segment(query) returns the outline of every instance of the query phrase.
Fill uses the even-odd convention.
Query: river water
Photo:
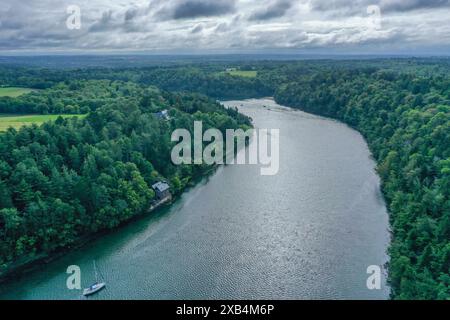
[[[238,106],[240,111],[252,117],[256,128],[280,129],[280,170],[276,176],[260,176],[260,166],[244,165],[232,165],[221,167],[211,176],[187,192],[171,206],[137,220],[49,264],[10,283],[0,285],[0,299],[80,299],[81,290],[67,290],[66,283],[67,277],[66,270],[69,265],[79,265],[83,287],[90,285],[94,278],[93,259],[107,284],[107,289],[89,299],[387,299],[389,294],[383,269],[382,290],[369,290],[366,285],[368,267],[372,265],[383,266],[388,259],[386,252],[389,241],[388,218],[379,183],[367,145],[359,133],[338,122],[282,107],[268,99],[224,102],[229,106]]]

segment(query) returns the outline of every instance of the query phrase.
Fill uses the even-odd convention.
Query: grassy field
[[[39,125],[47,121],[55,120],[60,116],[65,118],[74,117],[84,117],[87,115],[27,115],[22,115],[0,114],[0,132],[4,132],[11,127],[18,129],[23,126],[28,125],[35,123]]]
[[[229,74],[233,76],[237,76],[251,78],[255,78],[257,75],[257,71],[248,71],[236,70],[232,70],[230,71],[225,71]]]
[[[12,97],[17,97],[19,96],[33,91],[33,89],[24,88],[14,87],[0,87],[0,97],[5,97],[3,96]]]

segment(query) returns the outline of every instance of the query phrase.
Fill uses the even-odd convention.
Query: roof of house
[[[169,116],[168,110],[162,110],[162,111],[155,113],[155,116],[159,118],[168,118]]]
[[[153,185],[152,186],[153,189],[160,192],[164,192],[170,189],[170,186],[166,183],[161,181],[159,182],[158,182]]]

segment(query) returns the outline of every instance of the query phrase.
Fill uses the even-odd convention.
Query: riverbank
[[[23,259],[26,261],[20,261],[12,265],[7,270],[0,274],[0,284],[14,280],[15,277],[20,274],[21,276],[31,273],[60,258],[70,252],[81,249],[87,244],[97,240],[106,235],[115,232],[126,225],[139,220],[145,215],[153,213],[165,206],[170,206],[171,201],[174,201],[172,197],[171,198],[167,198],[162,202],[156,205],[151,205],[149,210],[143,213],[135,215],[130,219],[121,223],[120,225],[112,229],[104,230],[88,235],[82,237],[70,246],[64,248],[60,248],[52,252],[35,257],[30,257]]]
[[[156,213],[163,208],[168,207],[180,197],[184,193],[192,188],[203,179],[213,174],[217,167],[213,167],[205,171],[205,173],[200,177],[189,181],[183,191],[165,198],[157,202],[153,202],[149,205],[149,209],[144,212],[135,215],[130,219],[121,223],[116,227],[112,229],[101,230],[95,233],[82,236],[75,242],[69,246],[63,248],[59,248],[51,252],[32,257],[26,257],[12,264],[0,273],[0,284],[13,281],[18,275],[22,276],[44,268],[45,266],[71,252],[81,249],[88,244],[101,238],[106,235],[113,233],[127,225],[141,219],[147,215]]]

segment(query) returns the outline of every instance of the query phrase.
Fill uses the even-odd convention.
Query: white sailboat
[[[94,294],[98,292],[106,287],[106,283],[104,282],[99,282],[97,268],[96,269],[95,259],[94,262],[95,280],[96,282],[88,288],[84,289],[83,294],[83,296],[89,296]]]

